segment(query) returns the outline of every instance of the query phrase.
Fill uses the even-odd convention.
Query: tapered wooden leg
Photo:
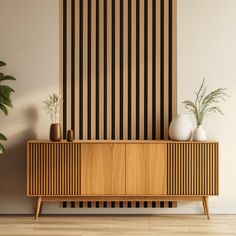
[[[37,221],[40,211],[42,202],[42,198],[40,197],[38,197],[37,200],[36,213],[35,218]]]
[[[205,211],[208,219],[210,219],[209,209],[208,202],[208,196],[204,196],[203,199],[204,199]]]
[[[204,196],[202,199],[202,204],[204,213],[206,216],[206,210],[205,205]]]
[[[41,198],[41,204],[39,212],[39,215],[41,215],[43,206],[43,202]]]

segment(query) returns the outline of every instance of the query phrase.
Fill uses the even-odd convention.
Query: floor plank
[[[25,235],[36,236],[59,236],[63,235],[70,236],[97,236],[102,235],[107,236],[125,235],[129,236],[133,235],[142,236],[150,235],[155,236],[176,236],[180,235],[201,236],[210,235],[231,236],[236,236],[236,215],[212,215],[211,220],[207,220],[204,215],[142,215],[135,216],[133,215],[111,215],[73,216],[41,216],[37,221],[31,216],[0,216],[0,236],[21,236]]]

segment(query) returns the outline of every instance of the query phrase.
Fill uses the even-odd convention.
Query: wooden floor
[[[211,220],[207,220],[204,215],[156,215],[134,216],[108,216],[95,215],[91,216],[41,216],[38,221],[35,221],[33,216],[0,216],[0,235],[9,236],[18,235],[43,236],[47,235],[54,236],[59,236],[61,235],[66,236],[79,235],[83,236],[96,235],[143,235],[141,236],[150,235],[199,235],[203,236],[208,235],[216,235],[223,236],[236,235],[236,215],[212,215]]]

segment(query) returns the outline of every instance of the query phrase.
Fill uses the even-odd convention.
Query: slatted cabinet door
[[[81,195],[125,195],[125,144],[82,144],[81,147]]]
[[[192,142],[186,143],[168,143],[168,195],[219,195],[218,183],[219,184],[218,170],[219,166],[218,147],[218,143],[214,142],[209,143],[205,142],[201,143]]]
[[[126,195],[163,195],[167,193],[167,156],[166,154],[167,148],[166,144],[127,144],[126,147]]]
[[[57,142],[45,142],[39,143],[29,142],[28,145],[27,178],[27,192],[28,196],[61,196],[65,195],[70,196],[75,196],[80,194],[80,143],[73,144],[75,143]]]

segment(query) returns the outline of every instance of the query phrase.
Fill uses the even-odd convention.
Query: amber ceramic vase
[[[53,141],[60,141],[62,138],[62,134],[61,127],[60,123],[52,123],[50,127],[50,133],[49,137],[50,135],[50,140]]]

